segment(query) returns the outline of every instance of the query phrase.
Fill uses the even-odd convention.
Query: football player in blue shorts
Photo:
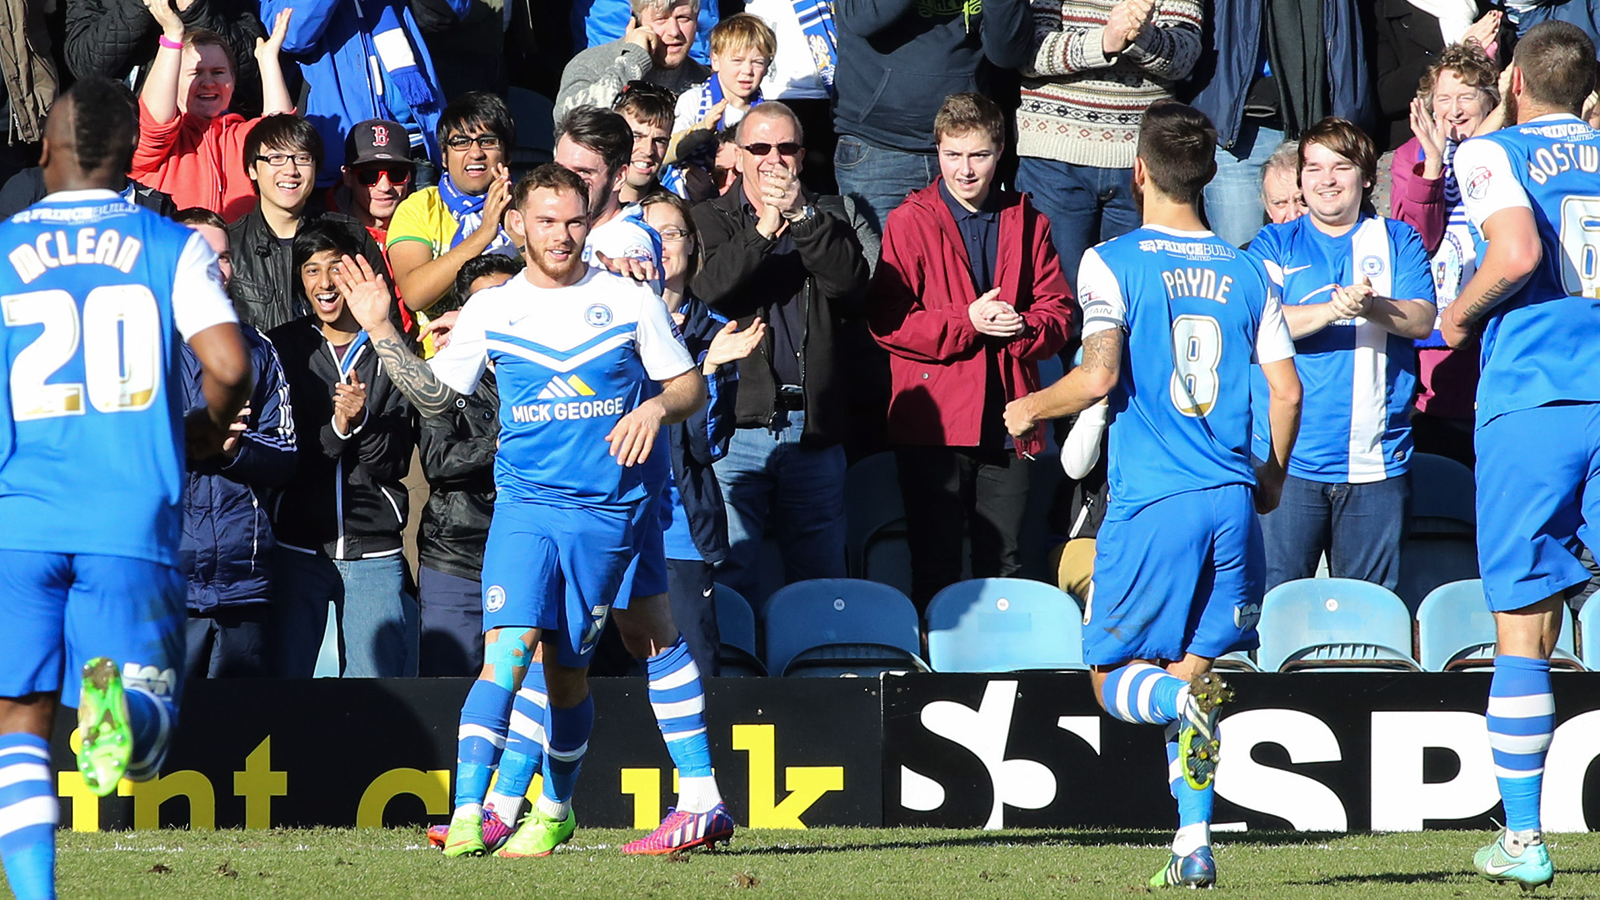
[[[78,706],[78,765],[85,784],[99,796],[111,793],[123,777],[142,781],[158,774],[176,724],[185,661],[186,581],[178,569],[186,434],[177,339],[187,340],[201,364],[207,408],[187,417],[187,447],[196,458],[217,454],[251,392],[251,365],[213,252],[202,235],[125,201],[112,187],[122,185],[138,132],[133,101],[124,87],[104,78],[81,79],[52,105],[40,156],[49,195],[0,226],[0,437],[0,853],[11,889],[19,900],[54,898],[56,791],[50,767],[49,738],[57,705]],[[79,688],[64,691],[64,672],[82,673]]]
[[[1144,227],[1086,251],[1079,269],[1079,293],[1083,314],[1083,363],[1054,385],[1009,403],[1005,415],[1009,432],[1020,437],[1043,421],[1081,411],[1110,395],[1109,500],[1099,539],[1085,622],[1084,651],[1097,701],[1112,715],[1126,722],[1165,726],[1170,786],[1177,801],[1180,823],[1168,863],[1150,879],[1150,886],[1211,886],[1217,879],[1209,832],[1218,746],[1217,719],[1232,690],[1210,668],[1216,656],[1258,645],[1255,629],[1263,593],[1264,550],[1257,515],[1275,506],[1298,427],[1301,392],[1291,342],[1274,287],[1262,262],[1206,231],[1196,208],[1203,188],[1214,174],[1215,128],[1201,112],[1179,103],[1159,103],[1146,110],[1139,137],[1133,179]],[[1269,384],[1272,446],[1266,463],[1254,469],[1250,454],[1250,370],[1258,362]]]
[[[1483,237],[1478,271],[1441,315],[1440,330],[1452,347],[1464,345],[1481,326],[1481,369],[1476,416],[1478,553],[1484,591],[1497,625],[1497,652],[1487,708],[1487,726],[1505,818],[1505,829],[1475,856],[1476,871],[1490,880],[1515,882],[1527,889],[1551,883],[1554,871],[1541,835],[1540,808],[1543,766],[1555,724],[1549,660],[1559,634],[1564,597],[1590,577],[1578,558],[1579,544],[1600,521],[1600,300],[1600,227],[1600,134],[1577,115],[1596,78],[1595,48],[1586,33],[1570,24],[1551,22],[1533,28],[1517,43],[1505,101],[1513,126],[1460,144],[1455,164],[1469,221]]]
[[[449,409],[458,393],[471,393],[486,365],[493,361],[500,393],[501,441],[496,460],[497,499],[483,569],[486,658],[512,672],[510,690],[519,688],[536,643],[542,643],[547,699],[542,794],[511,840],[520,855],[548,855],[576,829],[570,798],[593,725],[594,707],[586,684],[587,662],[643,539],[653,495],[643,472],[662,426],[684,420],[705,401],[704,382],[673,329],[666,308],[648,285],[584,264],[581,255],[589,226],[587,190],[580,179],[567,170],[549,163],[526,175],[513,190],[512,226],[526,237],[524,275],[474,295],[462,309],[449,346],[426,363],[414,356],[387,320],[388,292],[381,278],[357,260],[347,260],[339,285],[393,380],[425,416]]]

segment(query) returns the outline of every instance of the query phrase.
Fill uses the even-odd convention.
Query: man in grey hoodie
[[[632,15],[624,38],[589,48],[577,54],[565,68],[554,108],[554,118],[557,123],[572,109],[583,106],[611,109],[616,98],[629,81],[643,80],[677,93],[711,78],[709,68],[689,57],[696,35],[699,0],[631,0]]]

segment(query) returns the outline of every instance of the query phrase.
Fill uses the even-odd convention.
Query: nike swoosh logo
[[[1496,876],[1504,874],[1523,864],[1520,862],[1509,862],[1503,865],[1499,865],[1491,862],[1485,864],[1485,869],[1488,874]]]
[[[1296,273],[1310,268],[1310,265],[1302,265],[1304,266],[1286,268],[1283,270],[1285,277],[1290,276]]]

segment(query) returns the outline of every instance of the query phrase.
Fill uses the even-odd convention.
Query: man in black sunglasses
[[[416,169],[403,126],[389,120],[373,119],[357,123],[346,136],[341,183],[330,188],[327,195],[327,206],[357,218],[381,247],[386,247],[389,222],[400,203],[412,190],[416,180]]]

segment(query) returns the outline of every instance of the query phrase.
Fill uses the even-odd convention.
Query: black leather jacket
[[[474,395],[458,397],[454,410],[435,417],[421,417],[419,441],[422,467],[431,490],[422,514],[418,536],[419,564],[435,571],[473,581],[480,581],[483,555],[495,501],[494,468],[499,432],[497,385],[492,372],[485,372]]]
[[[257,208],[228,226],[234,274],[227,289],[241,320],[265,333],[312,312],[301,294],[292,259],[292,241],[284,242],[272,232]],[[336,212],[307,213],[301,220],[301,225],[318,220],[342,224],[356,240],[359,250],[376,272],[389,273],[382,252],[365,228],[355,218]]]

